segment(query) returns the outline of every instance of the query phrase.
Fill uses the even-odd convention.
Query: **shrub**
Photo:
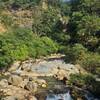
[[[100,94],[100,90],[99,85],[100,87],[100,82],[96,81],[93,75],[91,74],[81,75],[83,74],[72,74],[70,80],[69,79],[69,84],[78,86],[82,88],[84,88],[84,87],[90,91],[95,95],[99,96]]]
[[[94,77],[90,74],[85,75],[79,74],[81,75],[77,74],[72,74],[70,80],[71,85],[73,83],[81,85],[79,86],[89,85],[93,83],[95,83],[95,81]]]
[[[100,46],[99,46],[96,51],[100,54]]]
[[[12,59],[17,60],[23,60],[27,59],[29,54],[28,49],[28,47],[24,44],[21,44],[17,45],[13,50],[9,50],[11,51],[9,52],[12,58]]]
[[[3,56],[0,56],[0,69],[3,69],[5,66],[7,69],[8,65],[9,65],[14,62],[12,61],[14,60],[10,59],[12,58],[6,55]]]
[[[13,21],[14,23],[13,18],[14,17],[7,15],[0,15],[0,19],[3,24],[8,28],[8,27],[13,26]]]
[[[76,44],[72,47],[70,47],[66,48],[65,55],[66,53],[66,61],[69,62],[74,63],[78,63],[84,59],[86,55],[87,49],[80,44]]]
[[[100,55],[95,53],[88,53],[86,57],[82,62],[81,64],[85,69],[94,74],[96,74],[100,75],[100,68],[99,70],[100,66]]]
[[[57,52],[58,51],[58,47],[57,43],[50,39],[51,38],[46,37],[42,37],[41,40],[45,45],[45,48],[48,54]]]
[[[47,37],[40,37],[33,34],[31,30],[22,28],[19,28],[11,32],[6,33],[3,35],[1,35],[0,40],[0,67],[5,67],[9,65],[12,61],[17,60],[24,60],[30,57],[35,58],[39,58],[39,57],[48,55],[52,53],[56,53],[58,49],[58,46],[54,41]]]

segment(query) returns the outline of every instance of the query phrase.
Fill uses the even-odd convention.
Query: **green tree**
[[[65,52],[66,56],[66,61],[68,62],[75,63],[79,63],[83,60],[84,60],[86,56],[87,50],[83,45],[79,44],[75,44],[75,45],[71,47],[69,46],[67,47]]]
[[[58,21],[60,12],[58,11],[60,10],[55,9],[51,7],[52,8],[47,9],[49,10],[44,11],[40,11],[41,15],[40,13],[39,18],[37,14],[37,18],[35,15],[35,18],[33,22],[33,26],[32,29],[33,27],[33,32],[41,36],[42,35],[44,35],[49,36],[53,34],[54,33],[52,33],[56,23]]]
[[[73,43],[74,42],[82,43],[82,44],[86,46],[91,50],[93,51],[97,46],[99,42],[99,38],[98,36],[99,34],[100,33],[96,34],[98,30],[99,32],[100,28],[100,18],[98,16],[94,15],[86,15],[88,14],[84,15],[83,13],[79,12],[73,12],[72,18],[69,24],[71,35]]]
[[[90,14],[99,14],[99,11],[100,7],[99,9],[100,4],[99,0],[71,0],[72,12],[75,11],[80,11]]]

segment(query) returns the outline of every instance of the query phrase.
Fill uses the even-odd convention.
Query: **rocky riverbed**
[[[73,100],[72,98],[72,94],[70,88],[70,86],[66,85],[66,84],[70,78],[70,75],[73,74],[85,73],[87,72],[78,65],[68,64],[66,64],[62,58],[63,57],[51,57],[47,59],[39,59],[35,60],[31,59],[21,62],[20,61],[14,62],[14,63],[7,71],[2,74],[1,75],[2,78],[0,80],[0,94],[1,100]],[[85,100],[83,99],[77,98],[77,100]],[[91,99],[84,99],[87,100],[93,100]]]

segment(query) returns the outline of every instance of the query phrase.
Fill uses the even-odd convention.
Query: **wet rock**
[[[58,94],[63,93],[67,93],[69,91],[68,87],[67,87],[64,85],[55,85],[54,88],[53,93]]]
[[[48,95],[47,92],[41,92],[39,93],[38,93],[35,95],[37,99],[38,100],[46,100],[46,96]]]
[[[77,100],[83,100],[83,99],[78,97]]]
[[[37,83],[35,83],[31,81],[29,81],[25,86],[24,88],[34,93],[35,92],[36,92],[38,87]]]
[[[34,96],[29,94],[26,98],[25,100],[36,100],[38,99]]]
[[[15,75],[13,75],[9,77],[8,82],[10,84],[15,86],[19,86],[19,83],[20,85],[23,80],[22,77]]]

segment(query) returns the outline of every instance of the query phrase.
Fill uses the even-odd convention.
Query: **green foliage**
[[[32,28],[33,32],[41,36],[47,36],[51,38],[61,44],[68,44],[68,43],[70,40],[70,36],[66,31],[66,26],[68,22],[69,18],[70,17],[61,16],[61,10],[57,8],[56,9],[53,7],[49,7],[47,10],[43,11],[42,12],[40,8],[39,13],[40,14],[36,14],[38,15],[34,17],[33,26]]]
[[[24,60],[30,57],[36,58],[40,58],[39,57],[48,55],[52,53],[56,53],[58,49],[58,47],[56,43],[49,38],[47,37],[41,37],[40,39],[40,37],[33,34],[32,31],[31,31],[28,29],[23,28],[19,28],[9,33],[5,33],[5,35],[1,35],[0,40],[0,67],[8,66],[12,61],[19,60]]]
[[[72,16],[72,18],[69,26],[70,28],[71,35],[72,41],[73,42],[77,42],[82,44],[88,48],[88,49],[92,51],[96,49],[98,44],[99,44],[99,36],[98,38],[99,32],[97,36],[96,32],[100,30],[100,18],[98,16],[94,15],[85,15],[80,12],[74,12]]]
[[[77,74],[72,74],[70,80],[71,85],[73,83],[77,84],[81,86],[88,85],[88,86],[95,83],[95,78],[90,74],[85,75],[79,74],[81,75]]]
[[[12,4],[11,5],[13,9],[15,9],[22,8],[22,9],[34,7],[35,5],[39,4],[40,0],[14,0]]]
[[[47,9],[49,10],[44,11],[40,11],[41,13],[41,14],[38,18],[38,14],[37,17],[36,15],[33,23],[33,27],[31,28],[33,28],[33,32],[40,35],[45,35],[49,36],[52,35],[54,28],[56,24],[59,19],[59,16],[58,16],[60,12],[59,11],[58,9],[55,9],[51,7],[52,8]]]
[[[83,60],[84,60],[86,55],[87,49],[80,44],[76,44],[72,47],[70,47],[70,46],[66,48],[65,55],[66,53],[66,61],[69,62],[74,63],[78,63]]]
[[[1,23],[3,23],[6,27],[10,26],[9,27],[13,26],[13,20],[12,16],[6,15],[2,15],[1,13],[0,18]]]
[[[99,8],[100,4],[99,0],[71,0],[72,11],[80,11],[91,14],[99,14]]]
[[[28,58],[28,47],[27,46],[23,44],[24,45],[20,44],[22,45],[19,44],[18,46],[16,45],[15,49],[10,51],[9,53],[14,60],[25,60],[25,58]]]
[[[81,65],[87,70],[92,73],[95,74],[99,75],[100,77],[100,55],[95,53],[96,54],[92,53],[88,53],[85,59],[83,60]]]
[[[75,44],[74,46],[70,47],[71,46],[66,47],[64,51],[66,55],[66,62],[70,62],[75,64],[78,63],[79,64],[88,71],[93,74],[98,75],[100,76],[100,54],[87,51],[87,49],[80,44]]]
[[[70,79],[69,82],[72,86],[73,84],[77,86],[83,88],[87,88],[90,92],[91,90],[93,94],[97,96],[98,95],[99,97],[100,93],[100,90],[99,85],[100,87],[100,82],[96,81],[94,76],[91,74],[81,75],[83,74],[72,74]]]
[[[2,9],[6,9],[7,6],[9,9],[18,10],[20,7],[20,9],[24,9],[34,7],[34,6],[39,4],[41,0],[0,0],[0,8]]]
[[[47,50],[48,54],[53,53],[58,51],[58,46],[55,42],[54,44],[54,41],[51,41],[51,39],[47,37],[42,37],[41,39],[42,41],[45,45],[45,49]]]

